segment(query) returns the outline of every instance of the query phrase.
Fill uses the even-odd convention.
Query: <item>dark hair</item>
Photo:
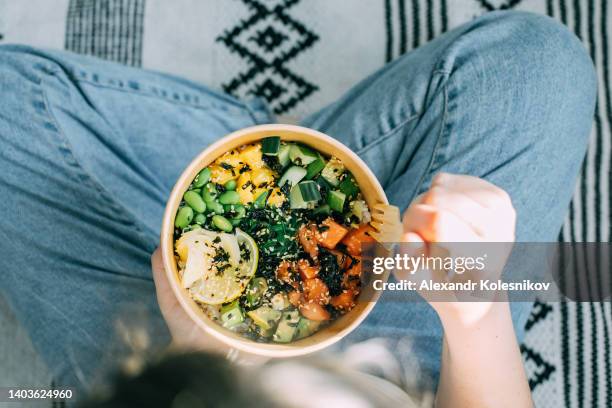
[[[109,393],[93,395],[78,406],[82,408],[181,408],[204,407],[271,407],[275,405],[257,388],[257,381],[245,381],[244,373],[240,373],[227,360],[215,355],[194,352],[189,353],[169,355],[154,363],[149,363],[136,377],[119,374],[114,379]]]

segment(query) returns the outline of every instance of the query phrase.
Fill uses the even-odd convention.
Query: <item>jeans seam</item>
[[[274,115],[269,106],[260,98],[258,98],[260,101],[259,106],[253,106],[249,103],[244,104],[246,110],[249,114],[255,125],[266,124],[271,123],[275,121]]]
[[[389,139],[396,134],[396,132],[400,130],[415,119],[417,119],[422,114],[418,113],[415,113],[402,121],[397,125],[383,134],[372,142],[363,146],[358,150],[356,152],[357,156],[365,153],[372,148]]]
[[[438,68],[440,69],[435,69],[433,72],[434,75],[439,75],[446,76],[450,75],[451,71],[444,69]]]
[[[132,94],[164,101],[171,104],[184,107],[192,108],[204,111],[211,109],[218,109],[230,112],[223,104],[210,103],[206,105],[195,103],[191,103],[179,100],[166,98],[161,96],[146,92],[139,89],[130,89],[111,85],[107,85],[81,78],[74,78],[74,80],[80,83],[85,83],[94,87]],[[254,124],[262,124],[269,123],[273,120],[271,112],[266,107],[258,108],[254,108],[247,103],[237,99],[230,101],[228,98],[228,103],[232,103],[232,108],[242,110],[247,113],[252,120]],[[265,116],[266,120],[263,119]]]
[[[46,112],[55,127],[56,133],[59,137],[58,139],[60,151],[65,159],[65,163],[72,168],[77,171],[81,179],[88,184],[88,186],[101,195],[111,207],[115,211],[121,214],[125,221],[130,222],[138,233],[144,238],[148,238],[143,227],[133,215],[122,205],[116,201],[112,195],[85,170],[76,157],[71,146],[51,108],[46,90],[43,84],[43,80],[39,77],[39,84],[43,98]],[[54,72],[49,67],[49,73]]]
[[[431,172],[435,165],[440,162],[442,155],[441,148],[447,144],[442,141],[447,141],[446,132],[446,127],[448,115],[448,85],[446,81],[443,86],[443,93],[444,97],[443,104],[443,113],[438,137],[431,156],[429,162],[417,184],[417,188],[409,201],[410,202],[418,195],[427,179],[431,174]],[[437,70],[433,72],[435,74],[448,75],[444,70]]]
[[[157,95],[153,93],[145,92],[141,89],[130,89],[122,87],[104,84],[80,77],[75,76],[74,80],[78,82],[83,83],[99,88],[107,89],[130,94],[135,94],[146,97],[158,99],[162,100],[175,105],[189,107],[202,110],[215,109],[224,109],[225,107],[223,104],[211,103],[206,104],[206,105],[194,102],[190,103],[182,100],[178,100]],[[236,109],[248,110],[246,104],[239,100],[231,101],[228,100],[228,103],[232,103]],[[196,95],[191,95],[191,97],[199,97]],[[183,91],[181,94],[185,94]]]

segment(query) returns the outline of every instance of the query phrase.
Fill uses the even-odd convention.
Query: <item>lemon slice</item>
[[[192,297],[200,302],[212,305],[217,305],[229,302],[237,298],[243,293],[252,277],[256,272],[258,260],[258,248],[252,237],[237,228],[235,234],[218,234],[219,240],[205,241],[207,245],[197,245],[190,245],[184,276],[192,276],[193,272],[187,268],[191,267],[198,267],[199,278],[191,282],[189,289]],[[223,248],[228,255],[226,260],[214,260],[217,253],[217,248]],[[242,260],[242,245],[248,253],[248,258]],[[192,258],[196,260],[192,263],[190,262]],[[207,233],[209,239],[213,237]]]
[[[250,256],[248,260],[243,260],[243,264],[245,268],[249,268],[247,274],[251,277],[255,275],[257,268],[258,264],[259,252],[258,247],[254,239],[249,235],[243,231],[236,227],[235,231],[236,237],[239,245],[243,244],[247,250],[249,252]]]
[[[190,231],[182,235],[176,243],[176,251],[179,257],[179,263],[183,266],[182,270],[181,283],[184,288],[189,288],[198,280],[202,278],[205,270],[209,268],[209,260],[213,255],[213,240],[216,236],[211,236],[203,232],[204,230],[199,229]]]

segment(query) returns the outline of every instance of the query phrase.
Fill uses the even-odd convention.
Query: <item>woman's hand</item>
[[[219,353],[225,353],[229,349],[225,345],[199,328],[188,315],[179,303],[168,282],[163,265],[161,254],[159,248],[152,254],[151,261],[157,297],[162,315],[167,324],[173,340],[172,346],[184,349],[208,351]]]
[[[437,282],[458,282],[470,280],[495,279],[499,278],[511,249],[515,231],[516,215],[509,196],[504,190],[482,179],[470,176],[442,173],[435,176],[429,190],[416,198],[404,214],[404,241],[412,243],[408,246],[423,255],[444,257],[477,256],[485,247],[495,251],[486,259],[484,271],[476,270],[468,270],[461,274],[449,274],[445,271],[418,271],[410,278],[419,280],[425,276]],[[461,299],[453,293],[420,293],[428,301],[437,312],[442,320],[450,319],[469,325],[481,318],[489,309],[491,304],[481,299],[475,302],[466,301],[467,293],[461,293]],[[495,243],[497,244],[479,246],[465,243]],[[500,295],[494,293],[491,297]],[[400,276],[403,280],[408,277]]]
[[[504,190],[482,179],[466,175],[456,175],[445,173],[440,173],[434,177],[430,189],[418,197],[410,206],[405,213],[403,223],[406,234],[416,234],[427,242],[514,242],[516,214],[509,196]]]
[[[440,301],[430,293],[421,293],[437,312],[444,328],[444,337],[440,378],[436,398],[436,407],[531,407],[532,403],[528,384],[514,331],[508,302],[502,297],[474,302],[461,301],[453,295]],[[481,179],[462,175],[438,174],[433,180],[431,188],[412,203],[404,215],[404,241],[415,243],[419,252],[429,256],[456,255],[452,252],[465,250],[465,246],[456,243],[483,243],[500,242],[504,249],[496,252],[494,259],[488,259],[485,265],[486,278],[499,277],[509,255],[515,232],[516,215],[509,196],[501,189]],[[433,279],[440,282],[482,277],[480,273],[452,276],[445,271],[431,271]],[[470,248],[477,250],[479,246],[468,244]]]
[[[168,282],[163,265],[162,257],[159,248],[152,254],[151,261],[157,297],[161,312],[172,336],[172,342],[171,347],[181,350],[192,350],[205,351],[223,355],[235,363],[246,365],[261,364],[267,361],[267,358],[251,354],[234,349],[207,333],[196,324],[185,311],[179,303]]]

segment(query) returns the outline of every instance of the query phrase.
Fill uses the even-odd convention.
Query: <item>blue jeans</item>
[[[105,367],[114,362],[127,326],[146,330],[154,344],[165,344],[169,337],[156,303],[149,259],[158,242],[159,228],[166,197],[183,168],[203,149],[223,135],[241,128],[274,120],[260,100],[244,102],[180,78],[61,52],[9,45],[0,47],[0,191],[0,256],[3,260],[0,287],[60,384],[88,387]],[[587,144],[595,102],[596,81],[592,63],[576,37],[549,18],[523,13],[503,12],[487,14],[394,61],[361,82],[338,101],[302,122],[339,139],[360,155],[378,176],[391,202],[405,209],[416,194],[427,189],[433,175],[440,171],[469,174],[485,178],[507,190],[518,213],[517,240],[522,241],[554,241],[558,236]],[[377,336],[410,340],[410,350],[397,349],[419,361],[417,376],[437,378],[442,332],[436,315],[427,304],[395,304],[383,301],[348,339],[356,340]],[[514,322],[520,338],[531,304],[513,304]]]

